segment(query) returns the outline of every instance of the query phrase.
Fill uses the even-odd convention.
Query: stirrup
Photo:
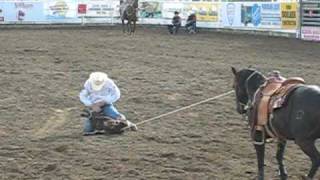
[[[265,133],[264,129],[260,130],[254,130],[256,131],[255,133],[255,135],[257,131],[258,132],[258,131],[262,133],[261,141],[256,141],[256,140],[255,138],[253,144],[256,145],[264,145],[265,143]]]

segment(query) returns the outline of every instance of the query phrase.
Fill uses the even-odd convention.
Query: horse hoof
[[[265,179],[258,177],[256,177],[251,180],[263,180]]]
[[[281,174],[281,171],[278,171],[278,175],[280,179],[281,180],[287,180],[288,178],[287,172],[285,169]]]
[[[278,176],[280,177],[280,180],[287,180],[288,178],[288,176],[287,175]]]
[[[257,176],[252,179],[253,180],[264,180],[264,177],[262,176]]]

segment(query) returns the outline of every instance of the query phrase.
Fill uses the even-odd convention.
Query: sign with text
[[[43,12],[43,3],[41,2],[0,2],[0,22],[3,21],[13,21],[13,22],[17,21],[21,22],[32,21],[43,21],[45,20]]]
[[[100,0],[87,0],[87,9],[86,16],[91,17],[109,17],[120,16],[119,11],[119,2],[121,1],[108,0],[110,1]]]
[[[301,28],[301,38],[305,40],[316,41],[320,41],[320,27],[305,27],[305,26]]]
[[[280,7],[280,3],[262,3],[261,6],[261,27],[265,27],[269,28],[276,27],[280,28],[281,26],[281,22]]]
[[[45,14],[47,19],[50,20],[57,20],[74,19],[76,18],[77,10],[77,4],[76,0],[47,0],[45,4]]]
[[[198,21],[213,22],[218,22],[219,18],[219,4],[217,3],[210,3],[203,2],[199,3],[189,3],[186,8],[187,11],[195,13]]]
[[[281,16],[282,28],[285,29],[296,29],[297,27],[297,3],[281,3]]]

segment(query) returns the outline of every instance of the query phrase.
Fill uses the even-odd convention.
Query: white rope
[[[158,116],[136,123],[136,125],[140,125],[145,123],[148,122],[161,118],[165,116],[167,116],[171,114],[173,114],[186,109],[199,105],[204,103],[210,101],[221,98],[222,97],[226,96],[234,92],[233,91],[232,89],[231,91],[229,91],[225,93],[218,95],[214,97],[209,98],[193,104],[177,109],[173,111],[167,112],[169,113],[162,114]],[[126,129],[130,127],[125,127],[127,128],[123,128]]]

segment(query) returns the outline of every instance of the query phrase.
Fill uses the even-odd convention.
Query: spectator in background
[[[174,17],[172,19],[172,24],[170,25],[168,25],[168,29],[171,35],[172,34],[177,34],[179,29],[181,26],[181,17],[179,16],[179,12],[177,11],[174,12]]]
[[[187,19],[186,25],[185,28],[186,26],[186,31],[189,33],[196,33],[196,15],[193,13],[189,15]]]

